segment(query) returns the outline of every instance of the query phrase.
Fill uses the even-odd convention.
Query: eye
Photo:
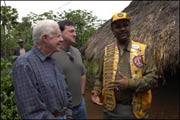
[[[128,27],[130,25],[128,23],[124,23],[123,25],[124,27]]]

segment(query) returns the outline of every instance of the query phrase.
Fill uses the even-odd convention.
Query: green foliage
[[[33,22],[31,23],[36,23],[36,21],[46,19],[52,19],[56,21],[62,20],[63,19],[67,19],[73,21],[76,25],[77,34],[78,34],[77,38],[77,42],[75,46],[75,47],[80,48],[88,39],[96,30],[97,28],[101,26],[103,22],[102,20],[98,20],[97,17],[92,15],[92,12],[89,12],[85,10],[67,10],[69,11],[64,11],[60,13],[59,12],[55,13],[53,11],[45,12],[39,15],[31,12],[32,13],[28,14],[28,18]]]
[[[11,7],[12,6],[1,6],[1,25],[4,26],[11,28],[13,25],[17,24],[18,13],[16,9]]]
[[[96,30],[98,27],[102,25],[102,22],[100,23],[97,22],[102,20],[100,20],[97,19],[97,16],[93,16],[91,11],[89,12],[85,10],[73,10],[69,9],[71,10],[65,11],[64,12],[59,14],[60,13],[58,13],[61,18],[62,19],[67,19],[72,21],[76,24],[76,28],[78,36],[77,35],[77,40],[76,40],[77,42],[75,46],[75,47],[80,48],[88,39]]]
[[[3,56],[7,56],[12,55],[14,51],[17,46],[17,43],[16,43],[18,39],[23,39],[25,42],[25,46],[30,49],[31,48],[33,44],[32,35],[32,24],[39,20],[48,19],[52,19],[56,21],[58,21],[64,19],[68,19],[73,21],[76,25],[77,34],[78,34],[77,38],[77,42],[74,46],[78,48],[80,48],[96,30],[97,28],[101,26],[104,21],[100,20],[98,20],[96,16],[93,16],[91,11],[89,12],[85,10],[70,10],[59,13],[55,13],[52,11],[45,12],[41,14],[38,14],[30,12],[27,16],[22,18],[22,22],[17,22],[18,14],[16,9],[9,6],[1,6],[2,10],[1,12],[2,16],[1,23],[1,47],[2,45],[1,51],[1,55]]]
[[[11,47],[15,45],[15,41],[14,43],[12,36],[13,37],[11,33],[12,33],[13,30],[12,29],[18,24],[17,20],[18,16],[17,10],[14,8],[9,7],[11,6],[1,6],[1,48],[2,46],[1,51],[1,55],[3,56],[7,56],[11,53],[12,49],[13,48]]]
[[[17,42],[18,39],[23,39],[25,42],[25,47],[30,49],[31,48],[33,44],[32,35],[32,29],[31,25],[32,27],[31,20],[29,17],[25,17],[21,20],[23,21],[17,25],[16,26],[14,29],[13,33],[11,34],[14,36],[14,40]]]
[[[90,80],[95,79],[96,73],[97,75],[98,67],[99,67],[97,63],[98,62],[93,61],[91,62],[84,60],[83,62],[85,66],[87,72],[86,75],[87,79]]]
[[[15,101],[15,97],[13,85],[13,82],[11,78],[12,62],[13,58],[11,57],[7,58],[1,58],[1,119],[20,119],[19,115],[18,114],[16,105]]]
[[[80,48],[96,30],[97,28],[101,26],[103,22],[102,20],[98,20],[97,17],[92,15],[92,12],[89,12],[85,10],[73,10],[75,11],[70,10],[62,12],[61,14],[57,13],[53,13],[53,11],[45,12],[43,14],[39,14],[31,13],[27,16],[23,18],[22,17],[22,22],[17,22],[18,14],[16,9],[9,6],[1,6],[1,57],[2,55],[1,62],[1,119],[20,119],[19,115],[18,114],[14,96],[13,82],[11,79],[11,74],[12,64],[14,59],[13,52],[18,45],[17,46],[17,41],[18,39],[22,39],[25,41],[25,45],[27,48],[31,48],[33,44],[32,35],[32,23],[34,23],[38,20],[48,19],[52,19],[58,21],[64,19],[68,19],[73,21],[76,25],[77,33],[78,35],[76,47]],[[92,80],[95,75],[97,68],[97,67],[96,63],[85,63],[88,72],[87,73],[87,78]],[[12,57],[7,58],[7,56],[11,56]]]
[[[31,12],[29,13],[27,17],[32,21],[30,22],[36,23],[36,21],[41,20],[48,19],[52,19],[56,21],[57,21],[61,18],[59,16],[54,13],[54,12],[50,10],[50,11],[42,13],[43,14],[38,14]]]

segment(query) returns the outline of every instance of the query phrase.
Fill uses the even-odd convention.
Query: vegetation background
[[[32,41],[32,26],[37,20],[46,19],[52,19],[56,20],[67,19],[73,20],[76,24],[78,34],[77,43],[75,46],[79,48],[83,56],[83,61],[87,70],[87,82],[85,98],[87,105],[88,119],[102,119],[102,111],[101,106],[96,105],[92,103],[90,96],[91,94],[90,90],[92,89],[94,81],[94,77],[97,70],[98,59],[102,59],[99,54],[102,52],[105,45],[114,40],[113,35],[110,29],[110,20],[106,21],[100,20],[89,11],[73,10],[64,11],[60,13],[54,13],[53,11],[45,12],[42,14],[31,13],[22,19],[22,22],[17,22],[18,14],[17,10],[8,6],[1,6],[1,119],[19,119],[19,117],[16,106],[14,96],[13,82],[11,78],[11,73],[12,65],[16,56],[13,56],[13,52],[17,45],[17,40],[20,38],[25,40],[25,47],[31,48],[33,44]],[[179,84],[180,64],[179,29],[179,1],[132,1],[130,5],[124,10],[132,17],[132,23],[131,27],[132,35],[131,34],[132,39],[147,44],[153,52],[153,56],[155,60],[158,70],[160,77],[159,82],[159,86],[155,89],[153,89],[153,98],[150,119],[179,119]]]
[[[64,19],[68,19],[73,21],[75,22],[78,36],[77,39],[77,44],[74,46],[80,49],[80,48],[96,30],[98,28],[102,25],[104,21],[97,18],[97,16],[94,16],[91,11],[81,10],[73,10],[69,9],[69,10],[58,13],[59,12],[53,13],[53,11],[52,11],[41,13],[43,14],[30,13],[25,17],[22,18],[22,22],[17,22],[18,16],[18,11],[10,6],[1,6],[1,119],[18,119],[20,118],[18,114],[17,109],[15,102],[15,97],[14,93],[13,82],[11,78],[11,74],[12,66],[14,61],[17,56],[13,55],[15,48],[18,47],[17,43],[18,39],[23,39],[25,42],[25,47],[26,47],[30,49],[33,45],[32,34],[32,27],[36,22],[36,21],[44,19],[52,19],[56,21]],[[87,74],[88,79],[93,77],[95,72],[93,69],[95,66],[92,65],[92,67],[88,67],[89,71]],[[86,66],[90,63],[84,60],[84,62]]]

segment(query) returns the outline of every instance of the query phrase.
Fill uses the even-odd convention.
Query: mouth
[[[120,32],[119,37],[128,37],[129,36],[128,33],[121,33]]]
[[[118,35],[128,35],[128,33],[121,33]]]

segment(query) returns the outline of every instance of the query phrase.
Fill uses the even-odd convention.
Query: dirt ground
[[[151,110],[150,119],[179,119],[179,84],[177,84],[177,82],[169,84],[169,83],[163,86],[153,89],[153,97],[152,106]],[[92,103],[90,96],[90,92],[92,88],[92,85],[91,85],[87,87],[85,97],[87,107],[88,119],[102,119],[102,113],[101,106],[95,105],[97,104]],[[92,84],[91,82],[90,84]]]

